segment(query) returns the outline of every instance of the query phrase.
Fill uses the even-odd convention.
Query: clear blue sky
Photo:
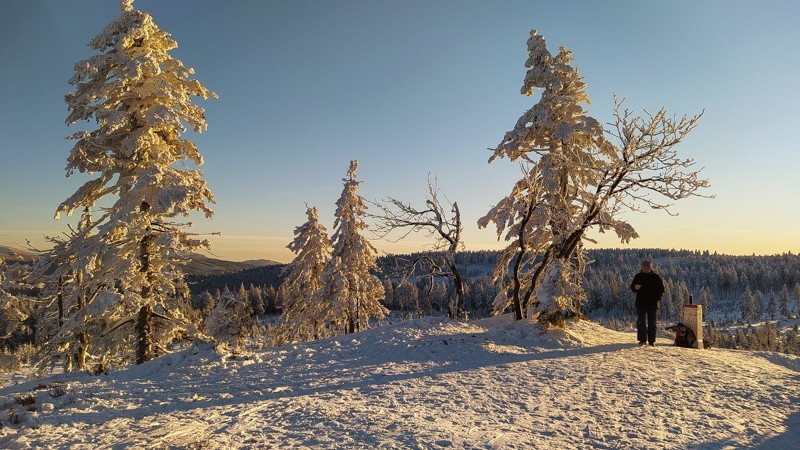
[[[709,250],[734,254],[800,252],[800,140],[800,94],[796,84],[800,71],[800,2],[794,1],[368,1],[272,1],[136,0],[133,7],[148,12],[180,45],[172,54],[197,71],[195,77],[220,96],[205,103],[208,132],[184,136],[196,142],[206,161],[204,174],[217,199],[214,220],[197,220],[195,232],[221,232],[213,253],[224,259],[268,258],[287,262],[293,255],[284,248],[305,218],[304,201],[319,208],[322,222],[332,231],[334,209],[350,159],[360,160],[361,195],[373,200],[391,196],[417,204],[423,203],[427,173],[437,174],[443,192],[461,206],[468,249],[500,248],[493,229],[477,230],[476,220],[511,189],[519,174],[517,166],[503,160],[488,164],[489,151],[537,99],[520,95],[529,29],[534,28],[544,35],[553,54],[561,44],[572,50],[591,96],[590,113],[604,123],[611,120],[613,92],[628,99],[629,108],[656,110],[661,106],[678,115],[706,112],[700,124],[679,150],[684,157],[695,159],[711,182],[716,199],[689,199],[676,204],[677,218],[655,211],[628,216],[642,237],[628,246]],[[53,221],[54,209],[81,185],[84,177],[64,178],[68,150],[65,97],[74,63],[93,54],[85,45],[119,14],[118,0],[4,0],[0,5],[0,158],[0,244],[20,244],[65,230],[68,220]],[[419,250],[421,237],[401,245],[376,242],[385,251]],[[599,242],[604,247],[620,246],[611,235]]]

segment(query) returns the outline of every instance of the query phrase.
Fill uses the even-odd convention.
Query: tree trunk
[[[532,216],[535,208],[533,198],[530,203],[528,209],[520,224],[518,239],[519,252],[514,265],[513,274],[513,304],[516,320],[521,320],[527,317],[527,303],[530,293],[525,296],[525,301],[523,302],[520,297],[521,289],[520,270],[521,272],[523,258],[527,252],[527,247],[525,243],[525,229],[528,222]]]
[[[86,331],[81,331],[78,338],[79,344],[77,351],[74,356],[74,370],[85,371],[87,367],[86,362],[87,352],[89,343],[88,334]]]
[[[361,330],[361,304],[360,299],[356,299],[356,313],[355,326],[356,332],[360,332]]]
[[[521,283],[519,276],[522,260],[526,252],[525,245],[520,244],[521,247],[516,259],[513,270],[513,289],[512,298],[515,317],[516,320],[522,320],[524,316],[520,297]]]
[[[87,319],[84,315],[83,322],[83,326],[78,335],[78,343],[76,352],[73,355],[73,369],[81,371],[87,370],[86,361],[89,343]],[[86,305],[86,298],[88,294],[88,288],[86,289],[81,288],[82,284],[82,272],[78,271],[76,274],[76,285],[79,289],[78,306],[79,310],[83,309]]]
[[[535,271],[531,279],[530,285],[526,292],[523,300],[522,305],[527,317],[527,311],[530,304],[530,300],[534,293],[538,284],[540,277],[544,272],[546,268],[549,264],[552,258],[552,250],[548,249],[545,253],[543,257],[542,261]]]
[[[432,310],[431,297],[434,286],[434,280],[433,276],[430,276],[428,287],[426,294],[425,301],[425,309],[429,315],[432,314]],[[418,307],[417,312],[418,317],[422,317],[422,312]]]
[[[137,337],[136,360],[136,365],[141,364],[154,359],[152,348],[152,308],[149,303],[140,308],[135,328]]]
[[[152,327],[152,302],[150,298],[153,292],[152,281],[154,277],[151,271],[151,266],[150,262],[153,243],[155,236],[152,234],[147,234],[142,239],[140,246],[140,272],[145,273],[145,283],[141,291],[141,296],[143,304],[140,308],[137,319],[135,328],[136,336],[136,363],[137,365],[154,359],[152,338],[153,334]],[[147,212],[151,206],[144,201],[139,208],[143,212]],[[152,231],[148,228],[148,232]]]
[[[450,243],[447,261],[451,274],[452,272],[456,298],[456,304],[451,310],[452,318],[460,318],[464,310],[464,298],[465,294],[464,283],[456,262],[456,254],[461,238],[462,227],[461,223],[460,210],[456,201],[452,207],[455,235],[448,238],[446,234],[442,236]]]
[[[455,305],[451,306],[451,310],[450,312],[451,318],[460,318],[463,312],[464,298],[465,294],[463,278],[462,277],[455,261],[455,254],[450,254],[448,260],[448,266],[453,276],[453,280],[455,291]]]
[[[58,326],[60,329],[63,324],[64,316],[63,293],[63,280],[61,276],[59,276],[58,281],[57,303],[58,311]]]

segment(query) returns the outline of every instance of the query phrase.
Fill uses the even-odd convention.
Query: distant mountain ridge
[[[231,272],[238,272],[249,269],[280,264],[282,264],[273,260],[261,259],[242,261],[230,261],[209,257],[199,254],[194,254],[192,261],[183,266],[186,273],[190,275],[217,274]]]
[[[38,255],[33,251],[15,247],[0,245],[0,257],[8,262],[29,262],[35,259]]]
[[[282,263],[266,259],[259,259],[243,261],[230,261],[214,258],[199,254],[194,254],[191,261],[183,266],[186,273],[192,275],[217,274],[232,272],[238,272],[249,269],[266,266],[277,265]],[[0,245],[0,257],[8,262],[31,263],[39,256],[34,251],[8,246]]]

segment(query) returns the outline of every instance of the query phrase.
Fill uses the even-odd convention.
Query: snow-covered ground
[[[513,448],[568,449],[594,448],[713,449],[749,447],[783,449],[800,448],[800,358],[777,354],[715,349],[697,350],[674,348],[662,335],[659,348],[636,347],[634,334],[612,331],[587,321],[570,324],[569,329],[544,334],[531,324],[514,322],[506,316],[467,323],[431,318],[408,321],[349,336],[272,349],[242,356],[223,355],[208,346],[199,346],[106,376],[61,374],[0,389],[0,448],[222,448]]]

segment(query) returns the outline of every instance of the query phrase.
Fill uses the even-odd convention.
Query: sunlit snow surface
[[[209,346],[198,346],[108,376],[58,375],[0,389],[1,448],[497,448],[577,449],[584,448],[737,448],[748,446],[771,449],[800,448],[800,358],[776,354],[712,349],[699,351],[672,347],[662,338],[663,346],[638,348],[633,333],[614,332],[587,321],[569,325],[569,330],[544,333],[531,325],[503,317],[466,323],[430,318],[407,321],[352,335],[236,356],[221,354]]]

